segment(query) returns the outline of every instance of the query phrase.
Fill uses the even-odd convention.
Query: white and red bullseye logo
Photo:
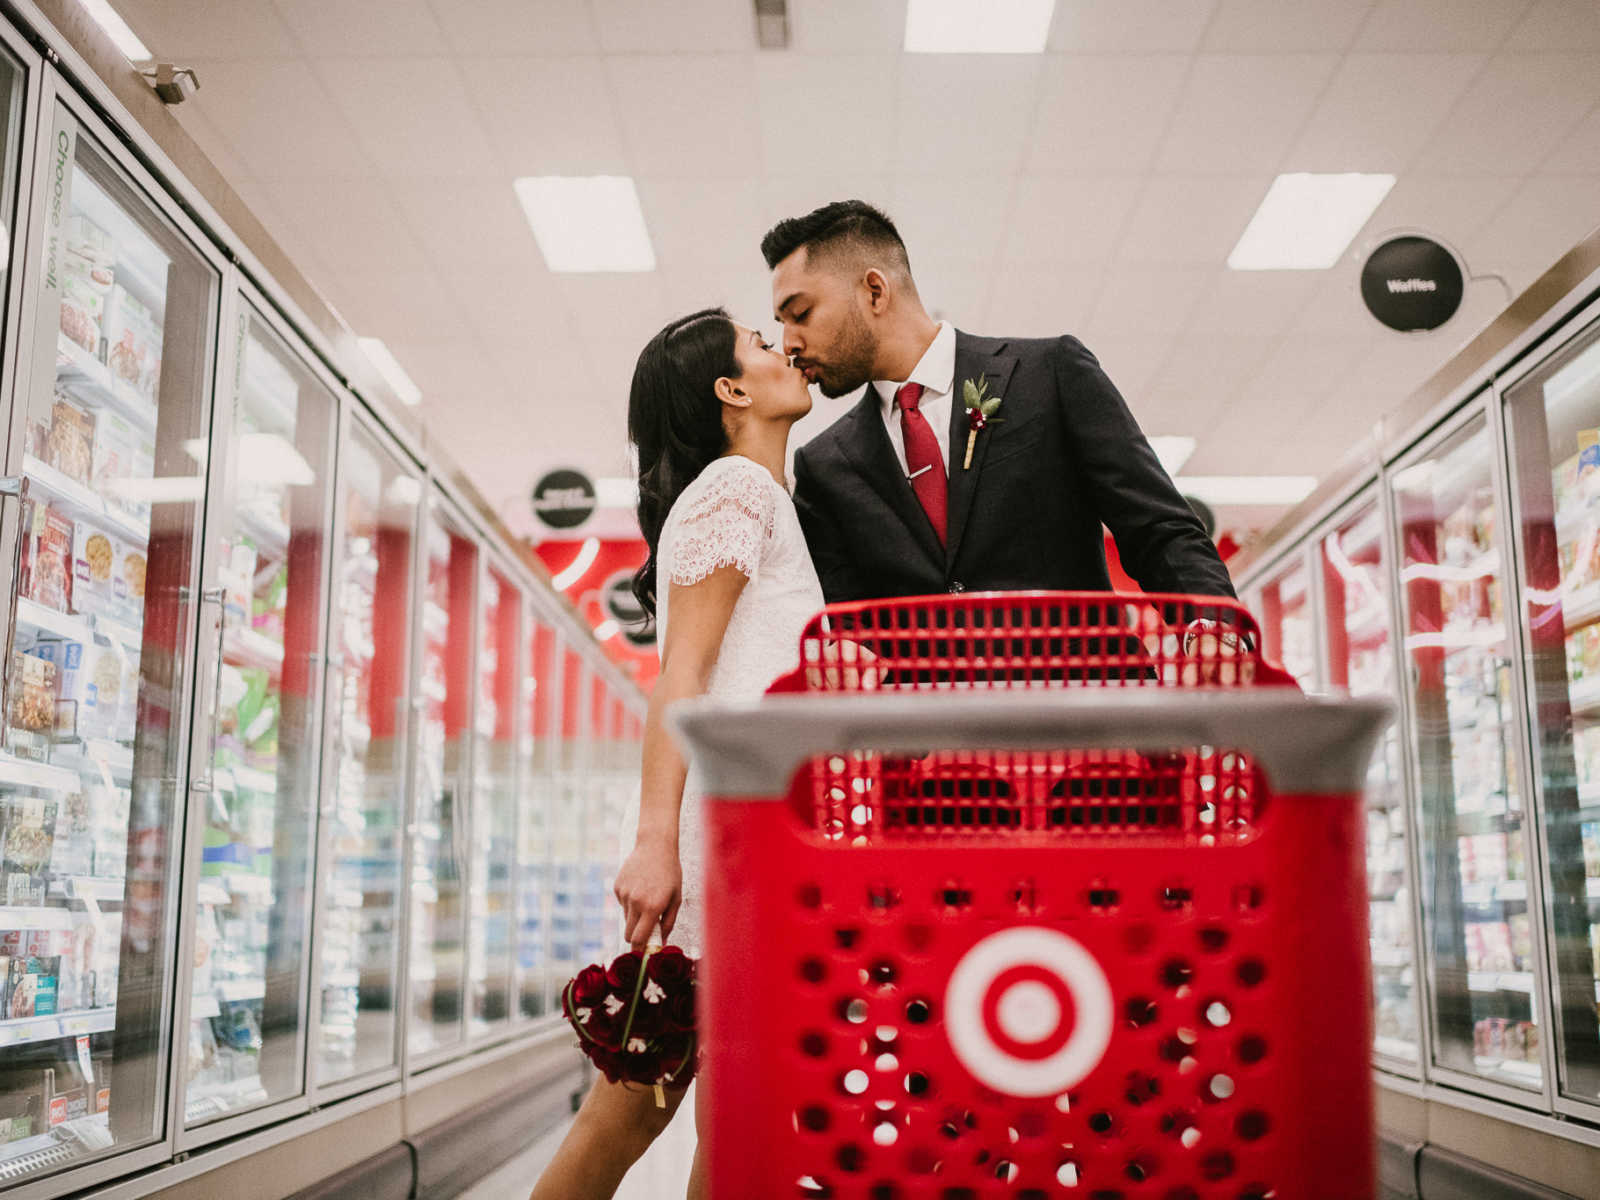
[[[945,1027],[956,1056],[975,1078],[997,1091],[1014,1096],[1034,1097],[1058,1094],[1081,1081],[1099,1063],[1109,1044],[1114,1023],[1111,988],[1097,961],[1079,942],[1055,930],[1027,925],[992,934],[971,948],[953,970],[945,995]]]

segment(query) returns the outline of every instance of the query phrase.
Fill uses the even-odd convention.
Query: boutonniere
[[[963,398],[968,417],[969,433],[962,470],[969,470],[978,434],[989,422],[1001,420],[994,416],[1004,399],[999,396],[987,396],[987,379],[981,375],[975,383],[970,379],[963,381]]]

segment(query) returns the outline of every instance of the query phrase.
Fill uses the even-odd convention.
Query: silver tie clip
[[[932,464],[928,464],[907,476],[908,481],[912,481],[922,474],[932,469]]]

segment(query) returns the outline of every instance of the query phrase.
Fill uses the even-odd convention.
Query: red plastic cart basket
[[[715,1200],[1041,1198],[1365,1198],[1375,1186],[1361,779],[1387,710],[1381,702],[1308,700],[1258,657],[1252,619],[1229,601],[1036,593],[931,598],[832,607],[804,635],[800,670],[757,704],[694,703],[674,715],[706,781],[710,865],[701,999],[711,1192]]]

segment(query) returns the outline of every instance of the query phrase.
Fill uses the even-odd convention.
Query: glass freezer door
[[[14,423],[13,471],[25,477],[0,769],[0,1179],[16,1179],[165,1133],[167,1018],[176,949],[173,923],[181,793],[190,758],[187,721],[197,632],[198,545],[218,276],[64,108],[57,108],[50,137],[32,366]],[[0,64],[11,99],[17,101],[14,67]]]
[[[1315,638],[1313,626],[1309,570],[1303,558],[1297,552],[1288,566],[1261,585],[1258,610],[1263,640],[1263,650],[1267,658],[1281,664],[1305,690],[1317,689]]]
[[[473,621],[479,558],[477,545],[436,494],[432,504],[425,545],[422,615],[421,698],[411,892],[409,1052],[413,1058],[459,1042],[463,1035],[463,998],[465,935],[463,873],[466,863],[466,803],[473,675]]]
[[[551,902],[551,800],[555,770],[555,716],[558,711],[557,642],[554,629],[534,618],[531,639],[531,670],[524,687],[522,770],[518,804],[516,889],[517,905],[517,973],[520,1017],[536,1019],[551,1009],[551,987],[565,981],[550,980],[548,943]]]
[[[480,650],[476,657],[478,702],[475,719],[474,776],[469,918],[469,1033],[476,1037],[507,1023],[511,1010],[513,888],[518,756],[516,732],[519,713],[518,700],[525,650],[521,634],[522,593],[492,566],[484,572],[480,614]]]
[[[185,1120],[190,1127],[302,1094],[320,714],[328,530],[337,403],[333,395],[256,312],[244,305],[237,319],[231,405],[220,409],[214,451],[222,456],[220,493],[214,496],[207,540],[215,558],[219,627],[208,653],[221,652],[210,672],[213,691],[196,727],[210,732],[210,785],[195,797],[204,807],[200,875],[196,897]]]
[[[340,551],[335,561],[331,637],[332,696],[322,817],[324,846],[320,1005],[315,1052],[315,1082],[321,1086],[378,1072],[397,1063],[399,978],[406,809],[406,740],[414,548],[422,491],[421,479],[358,417],[352,416],[341,452]]]
[[[582,709],[585,668],[580,654],[564,645],[560,651],[560,698],[554,717],[557,736],[551,838],[550,975],[558,987],[590,959],[580,959],[581,917],[580,901],[586,802],[586,758],[583,732],[585,721]]]
[[[1424,932],[1428,940],[1435,1065],[1504,1084],[1534,1089],[1541,1086],[1541,1009],[1529,917],[1525,805],[1519,782],[1514,684],[1504,605],[1503,562],[1490,434],[1481,413],[1423,457],[1390,476],[1400,537],[1405,649],[1413,705],[1412,742],[1419,792]]]
[[[1391,721],[1369,767],[1366,785],[1370,941],[1374,991],[1375,1051],[1380,1058],[1409,1069],[1420,1061],[1415,962],[1412,941],[1412,899],[1406,830],[1406,798],[1399,724]],[[1358,696],[1399,697],[1390,632],[1390,608],[1381,511],[1376,499],[1362,505],[1321,541],[1327,659],[1330,687]]]
[[[1594,327],[1509,391],[1506,398],[1515,473],[1514,495],[1522,550],[1526,630],[1533,683],[1532,714],[1542,786],[1548,906],[1559,1017],[1559,1083],[1565,1095],[1591,1103],[1600,1102],[1600,826],[1600,326]]]

